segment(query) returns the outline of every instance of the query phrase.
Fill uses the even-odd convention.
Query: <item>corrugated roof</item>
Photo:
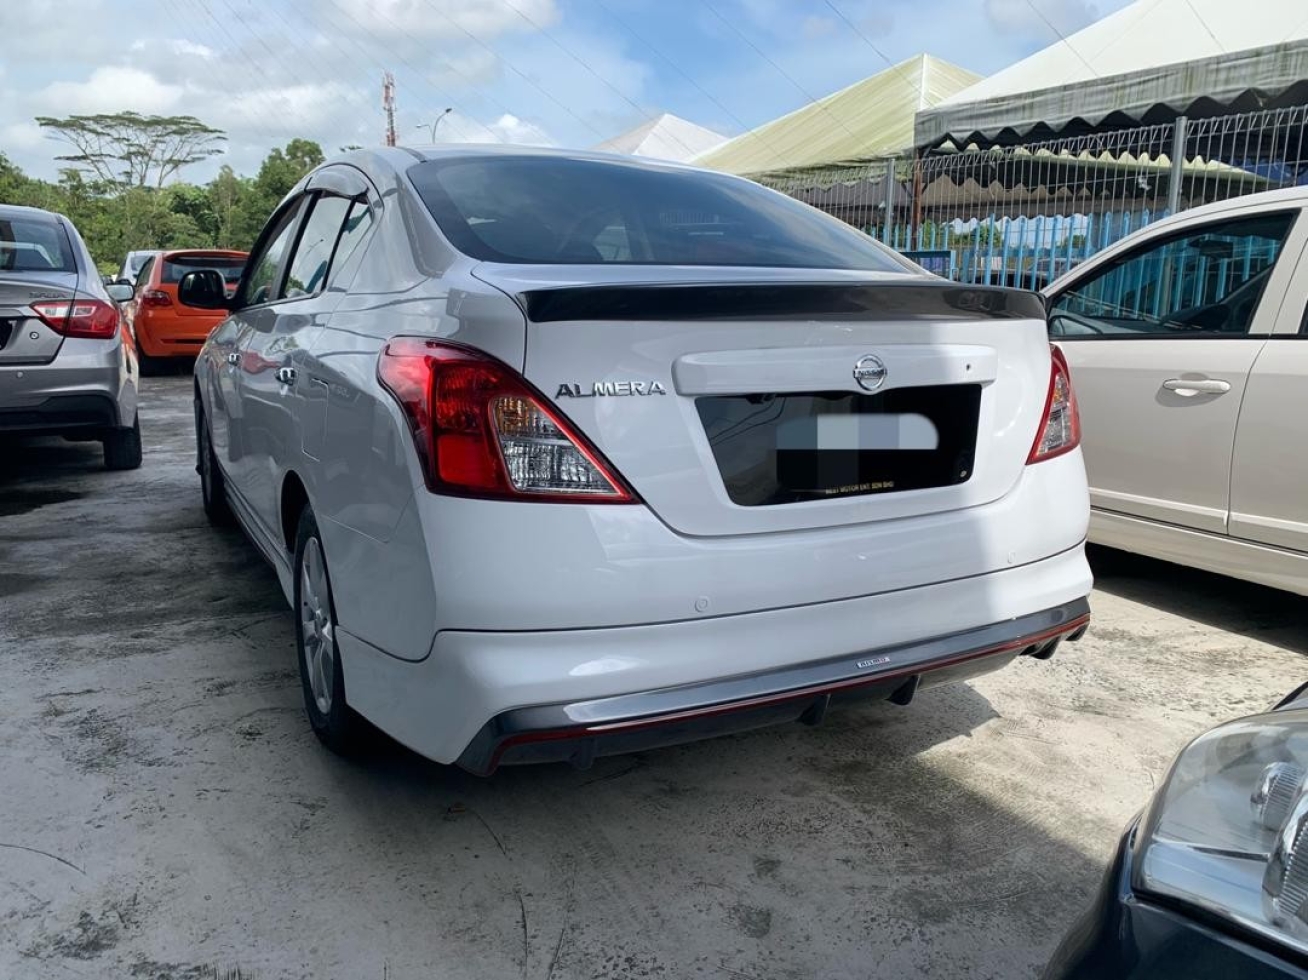
[[[808,168],[900,152],[913,146],[913,122],[916,112],[974,84],[981,76],[943,60],[923,53],[748,132],[695,159],[696,164],[736,174],[752,174]]]
[[[595,146],[595,150],[680,162],[685,162],[702,153],[723,143],[727,137],[672,114],[664,113],[634,129]]]
[[[976,137],[994,141],[1006,132],[1016,138],[1032,132],[1058,132],[1076,119],[1089,128],[1106,122],[1127,126],[1159,107],[1176,115],[1201,98],[1240,109],[1264,104],[1297,83],[1308,80],[1308,5],[1299,0],[1138,0],[1131,4],[919,113],[915,143],[920,146],[934,145],[949,137],[957,143]],[[1248,107],[1240,100],[1244,93],[1254,93]]]

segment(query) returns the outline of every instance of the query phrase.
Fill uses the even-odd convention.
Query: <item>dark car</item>
[[[1308,694],[1305,684],[1269,712],[1223,725],[1199,737],[1178,756],[1162,788],[1125,834],[1092,907],[1062,943],[1044,975],[1045,980],[1303,980],[1308,977]]]

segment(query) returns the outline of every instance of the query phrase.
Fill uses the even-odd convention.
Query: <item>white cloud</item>
[[[123,66],[103,66],[95,69],[85,82],[55,81],[39,91],[33,99],[35,105],[54,115],[114,112],[130,109],[145,114],[169,112],[177,108],[184,91],[181,86],[163,83],[150,73],[136,68]]]
[[[809,15],[804,18],[801,24],[801,34],[804,39],[809,40],[821,38],[835,33],[837,26],[836,22],[833,18],[813,15]]]
[[[342,12],[357,22],[370,24],[369,29],[378,34],[428,38],[473,36],[484,41],[509,31],[532,31],[549,26],[558,20],[559,13],[555,0],[334,0]]]
[[[16,122],[0,128],[0,145],[9,150],[15,149],[30,150],[40,147],[45,138],[45,132],[33,122]]]

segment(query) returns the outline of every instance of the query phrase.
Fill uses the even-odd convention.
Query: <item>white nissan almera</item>
[[[294,609],[306,707],[314,730],[331,749],[348,749],[360,715],[421,754],[484,774],[505,763],[593,758],[777,721],[820,721],[833,698],[860,695],[906,703],[920,687],[988,672],[1023,654],[1042,657],[1085,631],[1091,578],[1083,552],[1088,510],[1077,410],[1065,361],[1050,349],[1038,296],[937,280],[845,224],[743,179],[666,164],[600,155],[472,146],[425,154],[405,149],[358,151],[313,171],[281,204],[256,245],[237,294],[227,299],[219,273],[199,269],[180,283],[184,303],[230,310],[196,363],[197,467],[211,518],[235,517],[273,566]]]

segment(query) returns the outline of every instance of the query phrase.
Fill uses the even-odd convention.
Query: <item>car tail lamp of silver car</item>
[[[1051,347],[1051,366],[1049,386],[1043,416],[1043,421],[1029,455],[1027,462],[1031,464],[1053,458],[1073,450],[1080,444],[1081,434],[1079,412],[1068,366],[1063,353],[1056,347]]]
[[[1237,721],[1204,734],[1181,753],[1141,827],[1134,883],[1137,893],[1164,897],[1198,908],[1246,930],[1308,954],[1308,787],[1304,786],[1308,759],[1308,708],[1293,708]]]
[[[415,337],[397,337],[388,342],[378,363],[378,378],[404,410],[430,491],[472,497],[556,502],[633,503],[637,497],[589,441],[547,404],[543,396],[510,367],[476,350],[456,344]]]
[[[119,325],[120,314],[116,305],[93,298],[80,298],[72,300],[54,300],[34,302],[31,307],[41,320],[54,331],[66,337],[98,339],[111,339],[116,336]]]

